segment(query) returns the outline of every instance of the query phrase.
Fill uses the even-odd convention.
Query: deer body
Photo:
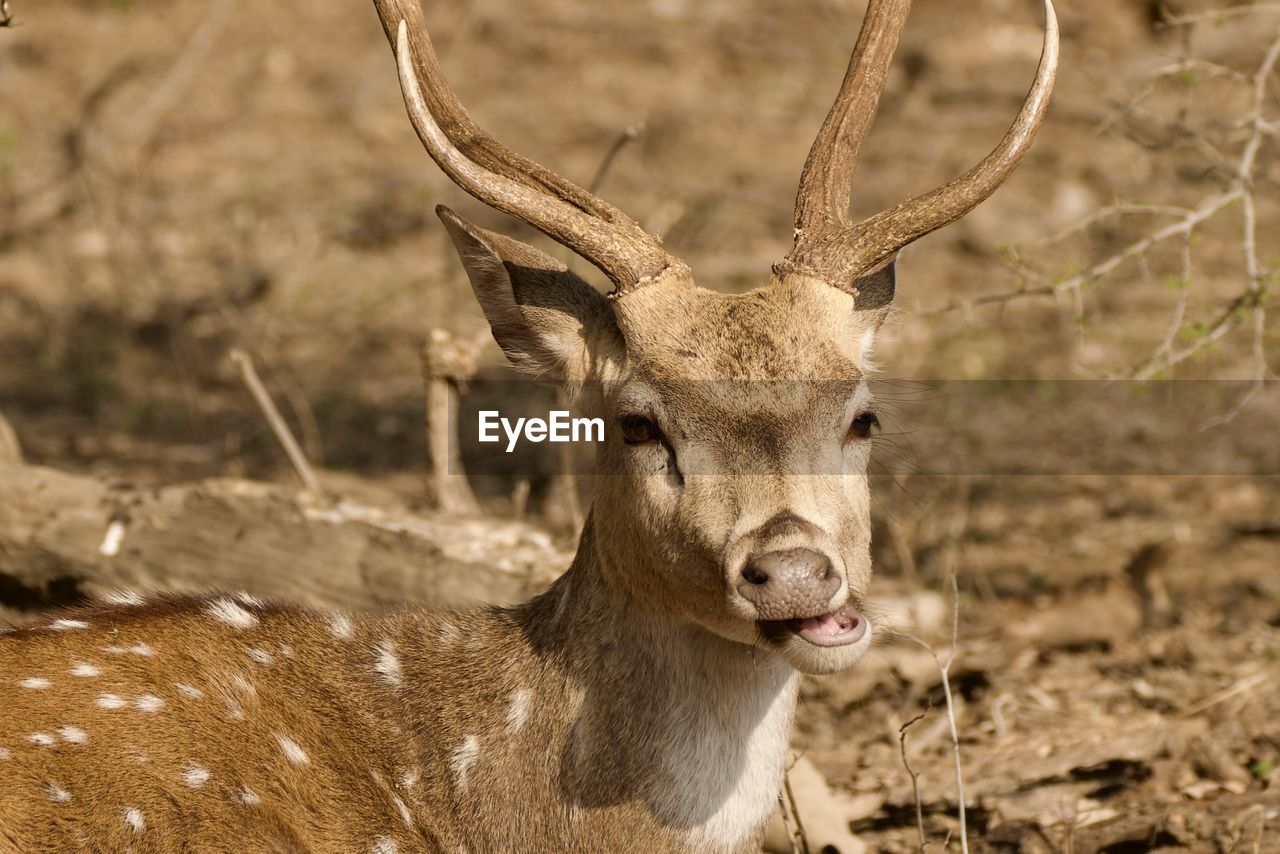
[[[869,126],[910,0],[871,0],[845,81],[806,163],[796,208],[795,246],[758,290],[730,296],[697,287],[688,268],[621,211],[506,148],[477,127],[445,83],[415,0],[374,0],[394,52],[409,116],[429,154],[452,179],[478,199],[531,224],[594,263],[615,285],[607,297],[547,254],[438,208],[496,340],[516,366],[563,383],[580,411],[614,425],[598,448],[593,506],[572,567],[546,594],[516,609],[359,618],[265,605],[249,597],[144,600],[131,595],[0,637],[0,852],[62,851],[575,852],[753,852],[778,794],[800,674],[836,672],[857,662],[873,640],[863,608],[871,575],[868,461],[877,418],[866,376],[871,345],[894,297],[896,253],[907,243],[961,216],[996,189],[1023,157],[1044,114],[1057,62],[1057,28],[1050,4],[1040,72],[1012,128],[994,151],[961,179],[857,224],[848,220],[852,158]]]
[[[777,798],[797,684],[796,671],[745,647],[647,614],[602,583],[591,559],[589,528],[583,557],[548,593],[517,609],[359,619],[270,606],[244,596],[166,599],[78,611],[19,632],[0,645],[0,671],[7,675],[0,744],[0,851],[177,850],[197,838],[200,851],[365,851],[381,852],[506,851],[749,851]]]

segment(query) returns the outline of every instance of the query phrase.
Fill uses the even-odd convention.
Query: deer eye
[[[622,432],[625,444],[630,445],[638,445],[652,441],[660,435],[658,427],[652,419],[644,415],[632,413],[618,415],[617,423]]]
[[[871,411],[863,411],[856,416],[853,420],[850,427],[849,434],[851,438],[865,439],[869,438],[873,430],[880,428],[880,423],[876,414]]]

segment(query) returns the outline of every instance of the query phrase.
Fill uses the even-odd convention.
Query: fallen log
[[[433,514],[425,517],[405,510],[389,493],[387,503],[368,501],[377,490],[361,489],[362,501],[326,499],[283,486],[242,480],[218,479],[154,489],[124,485],[46,468],[0,463],[0,605],[11,614],[44,610],[119,588],[192,592],[227,589],[314,606],[361,610],[413,604],[453,608],[479,602],[511,604],[544,589],[568,564],[571,554],[558,548],[544,531],[522,522]]]

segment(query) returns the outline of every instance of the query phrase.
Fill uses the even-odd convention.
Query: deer
[[[867,651],[878,631],[869,616],[871,511],[867,467],[878,419],[869,386],[871,350],[895,296],[897,255],[910,243],[966,214],[995,191],[1022,161],[1045,115],[1058,61],[1058,28],[1052,3],[1044,0],[1043,48],[1034,81],[1009,130],[991,153],[958,179],[855,223],[849,213],[855,160],[877,110],[911,0],[870,0],[843,82],[804,164],[794,211],[794,245],[755,291],[728,294],[696,286],[690,268],[622,211],[504,146],[477,126],[447,84],[416,0],[374,0],[393,53],[410,121],[431,159],[476,200],[528,224],[597,267],[614,287],[607,295],[538,248],[472,224],[445,206],[437,209],[497,343],[517,368],[564,385],[580,411],[608,420],[591,504],[572,564],[545,592],[516,607],[355,615],[266,602],[244,593],[177,595],[123,591],[3,634],[0,645],[0,852],[72,851],[565,852],[755,852],[778,800],[801,677],[851,668]]]

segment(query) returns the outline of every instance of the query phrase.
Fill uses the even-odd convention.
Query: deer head
[[[869,130],[910,4],[909,0],[871,0],[846,76],[803,168],[795,210],[795,245],[758,289],[742,294],[719,293],[696,286],[692,271],[623,212],[505,147],[478,128],[445,82],[416,1],[376,0],[395,53],[409,116],[429,154],[453,181],[477,199],[533,226],[597,266],[615,286],[606,297],[545,252],[471,224],[446,207],[438,208],[497,342],[516,366],[574,389],[580,410],[615,425],[601,449],[589,539],[606,583],[647,608],[744,644],[766,646],[802,672],[831,672],[855,662],[870,644],[871,629],[861,607],[871,573],[868,460],[876,410],[866,382],[869,353],[895,293],[895,260],[902,247],[962,216],[995,191],[1023,158],[1046,111],[1058,57],[1057,23],[1049,0],[1042,58],[1029,94],[1007,135],[984,160],[953,182],[857,223],[848,213],[857,150]]]

